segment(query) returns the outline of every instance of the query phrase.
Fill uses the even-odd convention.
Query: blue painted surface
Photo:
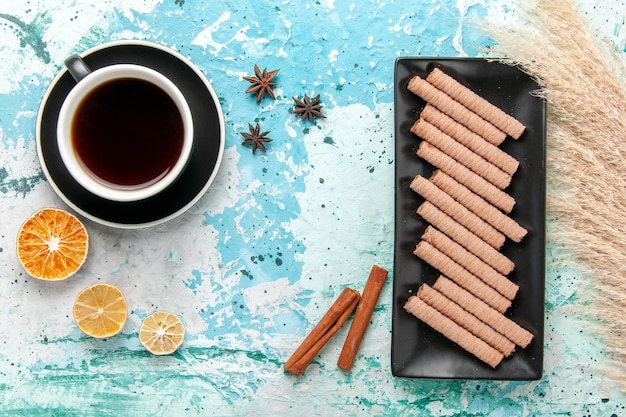
[[[511,8],[494,1],[377,2],[302,1],[268,2],[238,1],[215,2],[116,0],[96,4],[54,1],[0,4],[0,138],[1,142],[0,197],[3,212],[0,243],[0,414],[9,415],[90,415],[423,415],[428,416],[623,415],[626,399],[601,371],[605,355],[602,344],[585,331],[571,307],[577,307],[576,282],[584,278],[565,253],[549,247],[547,271],[545,377],[535,382],[419,381],[394,379],[389,372],[391,284],[386,285],[352,372],[340,371],[334,366],[347,330],[343,329],[299,379],[284,373],[281,366],[345,285],[362,289],[372,263],[393,270],[393,61],[400,56],[476,56],[492,43],[472,25],[475,20],[505,21]],[[128,231],[112,229],[85,220],[90,236],[90,256],[79,273],[64,283],[42,283],[27,276],[15,257],[15,237],[23,219],[42,206],[65,207],[44,178],[36,155],[35,128],[39,101],[67,55],[119,39],[144,39],[168,46],[192,60],[208,77],[218,94],[226,120],[226,152],[218,178],[207,194],[183,216],[152,229]],[[119,285],[128,299],[130,315],[122,334],[107,340],[93,340],[80,333],[71,319],[71,305],[78,291],[99,280]],[[179,313],[188,328],[185,345],[169,357],[152,357],[138,343],[137,334],[142,319],[157,308]],[[600,6],[580,4],[590,20],[619,46],[625,38],[623,2],[605,2]],[[259,104],[245,91],[255,63],[269,70],[280,68],[275,101],[267,97]],[[292,115],[293,97],[320,95],[326,119],[308,123]],[[264,154],[242,146],[240,133],[257,121],[273,140]]]

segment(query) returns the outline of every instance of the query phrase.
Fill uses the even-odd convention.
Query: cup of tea
[[[175,181],[183,171],[189,160],[193,146],[193,123],[190,108],[184,96],[172,81],[156,70],[137,64],[115,64],[91,71],[79,55],[73,55],[64,62],[76,83],[65,99],[60,109],[57,127],[57,139],[60,156],[70,175],[86,190],[107,200],[126,202],[139,201],[160,193]]]

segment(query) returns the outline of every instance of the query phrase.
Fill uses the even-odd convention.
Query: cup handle
[[[77,82],[81,81],[85,77],[91,72],[91,70],[77,53],[67,58],[64,63],[68,71],[75,80]]]

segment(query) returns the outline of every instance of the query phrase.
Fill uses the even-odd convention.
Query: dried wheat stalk
[[[586,271],[589,285],[582,293],[593,306],[584,310],[581,315],[598,313],[591,317],[592,328],[605,341],[613,366],[613,376],[626,391],[626,97],[626,67],[615,51],[602,44],[591,34],[573,0],[529,1],[519,2],[516,16],[520,20],[512,28],[485,27],[485,31],[497,42],[496,51],[511,59],[513,63],[536,78],[542,88],[539,94],[548,102],[547,153],[548,186],[551,191],[548,196],[548,216],[552,226],[550,239],[570,250]]]

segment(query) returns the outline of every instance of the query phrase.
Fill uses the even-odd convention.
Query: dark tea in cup
[[[85,96],[77,108],[73,118],[71,128],[72,144],[80,160],[90,172],[104,183],[114,187],[129,188],[142,188],[161,179],[174,167],[180,156],[184,140],[184,127],[182,118],[176,105],[170,96],[158,86],[145,80],[134,78],[120,78],[103,83]]]
[[[57,130],[57,140],[60,154],[69,173],[87,190],[106,199],[117,201],[136,201],[150,197],[162,191],[177,179],[189,160],[193,139],[193,125],[189,108],[184,96],[170,80],[153,69],[133,64],[118,64],[101,68],[92,72],[87,69],[77,76],[72,73],[78,80],[77,85],[70,91],[61,108]]]

